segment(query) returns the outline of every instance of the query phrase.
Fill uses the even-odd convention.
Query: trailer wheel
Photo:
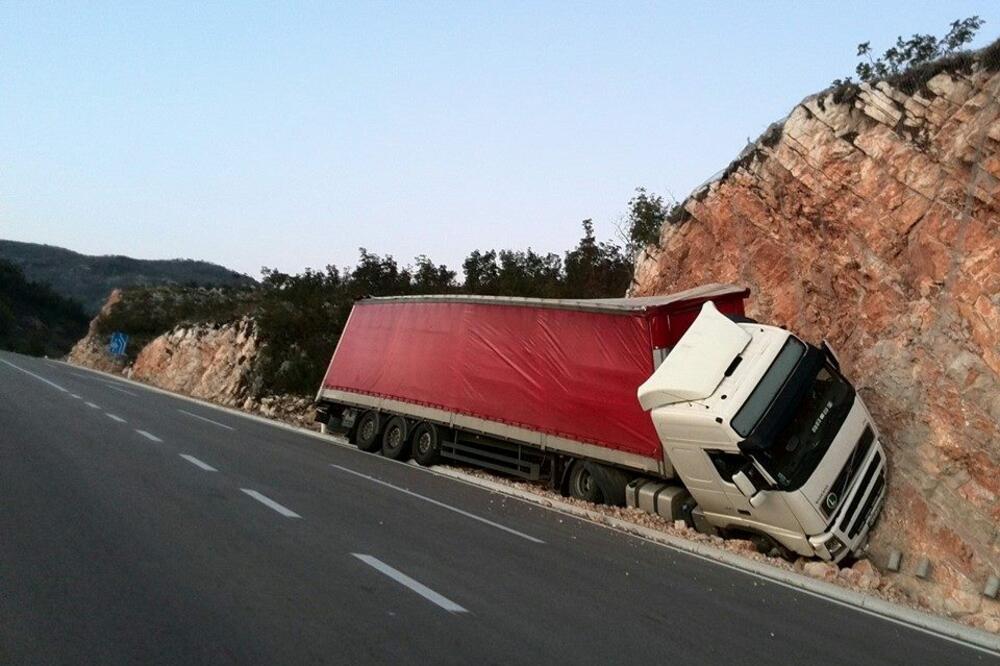
[[[413,431],[411,441],[414,460],[424,466],[430,466],[438,462],[440,455],[440,442],[439,433],[437,427],[430,423],[426,422],[420,422]]]
[[[384,457],[396,460],[407,460],[409,457],[409,451],[410,447],[408,439],[407,425],[405,419],[399,416],[394,416],[388,421],[383,430],[381,441],[381,450]]]
[[[367,452],[374,452],[378,450],[381,444],[379,436],[381,431],[381,419],[379,413],[373,410],[369,410],[362,415],[357,423],[355,435],[355,442],[358,449]]]
[[[569,477],[569,493],[572,498],[583,500],[594,503],[603,503],[603,497],[600,488],[589,467],[585,462],[577,460],[573,465]]]

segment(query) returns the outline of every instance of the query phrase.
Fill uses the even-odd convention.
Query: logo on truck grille
[[[837,493],[831,492],[826,496],[825,503],[827,508],[831,511],[836,508],[839,502],[839,497]]]

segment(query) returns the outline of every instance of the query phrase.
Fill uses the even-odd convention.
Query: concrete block
[[[925,556],[919,560],[914,574],[919,578],[923,579],[927,579],[930,573],[931,565],[930,559]]]
[[[888,558],[887,567],[886,567],[889,571],[898,572],[900,569],[902,558],[902,554],[899,550],[893,549],[890,553]]]
[[[1000,578],[995,575],[991,575],[988,579],[983,591],[984,596],[995,599],[1000,591]]]

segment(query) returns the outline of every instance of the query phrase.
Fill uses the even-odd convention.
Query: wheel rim
[[[362,424],[361,429],[361,438],[365,441],[371,440],[374,436],[374,430],[375,426],[374,421],[370,419]]]
[[[431,444],[431,437],[429,433],[425,432],[420,435],[417,441],[417,449],[418,453],[422,454],[426,454],[430,450]]]
[[[580,495],[586,497],[592,495],[594,483],[592,475],[585,469],[582,469],[577,478],[577,488]]]
[[[389,430],[386,442],[387,448],[396,449],[402,444],[402,429],[398,427],[394,427]]]

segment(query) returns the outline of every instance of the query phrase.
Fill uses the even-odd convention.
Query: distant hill
[[[87,331],[89,318],[79,303],[56,293],[46,285],[28,281],[19,267],[10,262],[0,260],[0,349],[36,355],[62,356]]]
[[[87,313],[93,315],[97,313],[105,299],[114,288],[167,285],[202,286],[250,286],[256,284],[255,280],[219,265],[190,259],[146,260],[114,255],[102,256],[90,256],[53,246],[4,240],[0,240],[0,259],[5,259],[22,268],[26,278],[34,282],[47,283],[58,293],[80,302]]]

